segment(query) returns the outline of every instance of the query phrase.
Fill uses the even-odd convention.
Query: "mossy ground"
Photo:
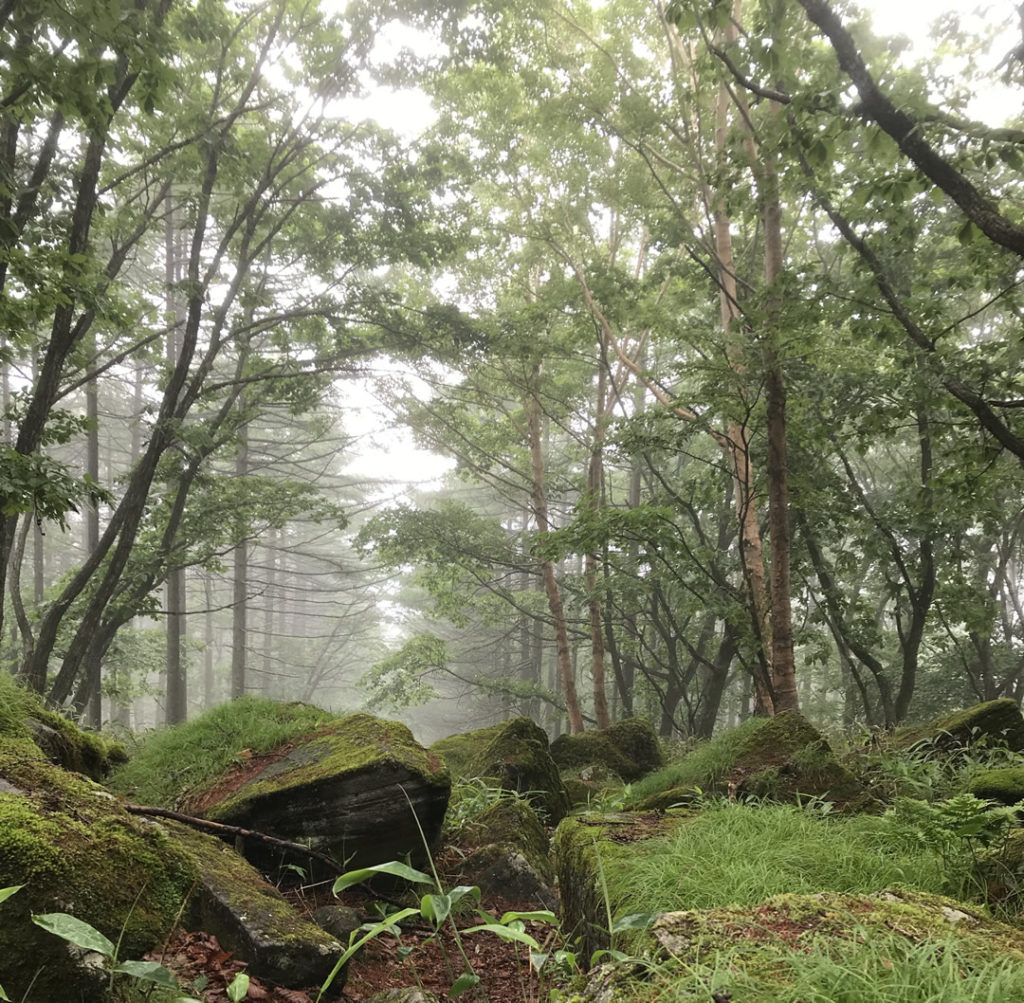
[[[931,750],[940,755],[956,748],[965,748],[974,745],[1003,745],[1014,751],[1024,751],[1024,720],[1015,700],[1004,698],[979,704],[920,725],[909,727],[898,732],[894,744],[896,748]]]

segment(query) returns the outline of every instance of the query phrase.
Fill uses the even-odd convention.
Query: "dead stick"
[[[261,832],[211,821],[160,807],[142,806],[124,803],[123,808],[132,814],[168,818],[182,823],[191,827],[226,836],[249,838],[286,850],[307,856],[325,864],[337,873],[341,873],[342,867],[331,857],[302,844],[280,839]]]

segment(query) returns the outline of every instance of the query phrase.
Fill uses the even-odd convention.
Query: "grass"
[[[257,697],[246,697],[217,707],[198,718],[173,728],[154,732],[144,739],[127,764],[114,772],[107,783],[113,790],[147,804],[172,808],[183,790],[197,787],[219,775],[239,759],[240,754],[247,751],[253,754],[265,752],[286,741],[304,734],[336,716],[313,706],[294,703],[283,704]]]
[[[825,892],[872,893],[896,884],[942,894],[949,885],[941,860],[927,850],[903,845],[893,839],[891,826],[886,820],[868,816],[823,818],[819,814],[784,804],[759,806],[721,802],[682,824],[671,836],[644,842],[627,867],[608,869],[608,892],[618,914],[709,908],[727,905],[752,905],[774,895]]]
[[[26,719],[31,716],[33,710],[41,706],[40,699],[17,683],[14,677],[6,670],[0,669],[0,736],[15,738],[29,738],[30,734],[26,725]]]
[[[854,939],[813,945],[812,950],[793,949],[772,951],[771,961],[755,970],[746,966],[746,957],[721,951],[708,958],[707,964],[658,966],[652,973],[648,992],[634,998],[652,1003],[666,1003],[684,998],[706,999],[729,998],[746,1003],[873,1003],[1001,1003],[1024,1000],[1024,965],[1014,959],[1000,958],[980,959],[964,952],[954,937],[915,943],[895,933],[883,935],[875,934],[869,939]]]
[[[680,761],[671,763],[630,785],[630,801],[639,802],[651,795],[678,787],[706,787],[722,776],[735,761],[737,749],[750,735],[764,724],[764,718],[750,718],[739,725],[694,748]]]

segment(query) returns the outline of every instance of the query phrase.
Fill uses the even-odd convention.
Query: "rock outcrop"
[[[575,772],[596,765],[603,766],[628,784],[661,767],[664,763],[659,741],[648,721],[640,718],[632,718],[615,723],[605,730],[561,735],[551,743],[551,756],[562,771],[571,770]]]
[[[480,777],[490,780],[503,789],[524,794],[549,825],[556,825],[569,811],[569,799],[557,766],[552,758],[546,732],[528,718],[520,717],[501,724],[442,739],[431,746],[431,750],[443,758],[455,776],[466,778]]]
[[[213,821],[253,830],[305,845],[354,869],[408,856],[422,862],[426,855],[421,829],[431,849],[438,841],[450,791],[450,778],[441,759],[418,745],[407,726],[361,713],[327,722],[312,732],[223,775],[189,796],[184,810]],[[262,870],[270,872],[287,863],[316,871],[320,866],[315,858],[290,856],[254,840],[245,840],[242,848],[247,858]]]
[[[968,748],[976,744],[1004,746],[1013,751],[1024,751],[1024,717],[1014,699],[1004,698],[983,703],[934,720],[928,724],[910,728],[898,734],[893,747],[946,756],[951,750]]]

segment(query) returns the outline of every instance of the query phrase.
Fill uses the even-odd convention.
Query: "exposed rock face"
[[[423,861],[426,853],[416,820],[432,848],[439,838],[450,791],[450,778],[441,759],[419,746],[406,726],[361,713],[326,723],[307,736],[261,758],[262,768],[220,778],[190,798],[185,809],[212,820],[257,831],[306,845],[354,869],[408,856]],[[273,870],[284,862],[280,853],[252,840],[244,841],[245,856],[263,870]],[[288,862],[316,870],[316,861],[307,857]]]
[[[0,740],[0,887],[24,885],[23,889],[0,905],[0,981],[12,999],[20,1000],[32,984],[32,1000],[106,1000],[106,982],[83,970],[80,959],[63,941],[32,924],[32,913],[66,912],[90,924],[120,946],[121,959],[137,959],[167,936],[197,877],[193,859],[161,827],[127,814],[112,795],[87,779],[47,763],[38,748],[29,740]]]
[[[632,782],[661,767],[664,762],[659,741],[649,723],[645,719],[633,718],[614,723],[607,730],[561,735],[551,744],[551,756],[562,770],[583,768],[597,764],[606,768],[626,782]]]
[[[568,812],[569,800],[557,766],[551,756],[546,732],[528,718],[520,717],[499,725],[443,739],[431,746],[431,750],[444,758],[455,776],[492,778],[503,789],[525,794],[547,823],[555,826]]]
[[[628,806],[637,811],[660,810],[692,799],[694,785],[705,792],[741,797],[749,795],[780,801],[794,801],[800,798],[819,797],[832,802],[841,809],[862,807],[868,797],[865,786],[836,759],[827,742],[813,726],[797,713],[785,712],[753,723],[753,727],[729,749],[728,734],[723,735],[723,753],[729,761],[717,763],[713,772],[693,779],[689,786],[647,795]]]
[[[898,748],[912,748],[924,752],[933,751],[937,754],[943,755],[954,749],[967,748],[976,743],[1004,745],[1014,751],[1024,751],[1024,718],[1014,699],[1005,698],[980,704],[938,719],[926,725],[909,729],[898,736],[894,744]]]
[[[1024,799],[1024,767],[1006,767],[980,770],[972,776],[967,788],[968,792],[981,799],[993,801],[1006,805],[1012,805]]]

